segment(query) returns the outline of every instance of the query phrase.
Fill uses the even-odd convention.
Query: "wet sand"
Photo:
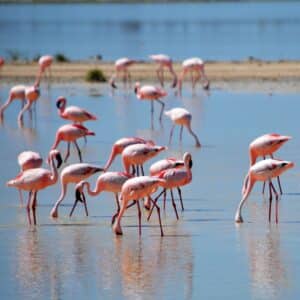
[[[286,80],[296,80],[300,79],[300,61],[283,61],[271,62],[255,60],[247,61],[225,62],[206,62],[206,72],[211,81],[230,81],[253,80],[270,80],[274,81],[283,79]],[[63,82],[84,81],[87,71],[93,68],[100,68],[108,79],[114,71],[114,63],[110,62],[104,62],[86,61],[84,62],[54,63],[52,67],[52,75],[54,82]],[[32,81],[35,77],[38,70],[38,63],[23,63],[6,63],[2,68],[0,72],[1,80],[6,82],[15,81],[21,81],[25,82]],[[139,62],[130,68],[132,75],[132,80],[156,80],[156,71],[157,65],[153,63],[143,62]],[[179,74],[181,70],[181,63],[177,62],[174,65],[175,72]],[[167,71],[164,73],[167,80],[171,79]]]

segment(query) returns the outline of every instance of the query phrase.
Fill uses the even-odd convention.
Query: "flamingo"
[[[122,77],[124,85],[129,81],[131,81],[131,76],[128,70],[128,68],[136,62],[135,60],[125,57],[117,60],[116,59],[115,66],[115,72],[110,79],[109,84],[110,82],[111,87],[116,89],[117,87],[115,83],[116,78],[120,76],[118,75],[122,72],[123,72],[123,76]]]
[[[18,163],[20,167],[20,174],[25,171],[29,169],[32,169],[41,167],[43,160],[39,153],[31,151],[22,151],[18,156]],[[22,194],[21,189],[19,189],[20,203],[23,204],[23,198]]]
[[[5,109],[10,105],[13,100],[19,99],[22,101],[22,105],[23,107],[26,98],[25,97],[25,89],[26,89],[25,85],[18,85],[14,86],[10,89],[9,96],[7,100],[0,108],[0,118],[3,118]]]
[[[200,147],[201,145],[197,136],[192,130],[191,127],[191,123],[192,117],[191,113],[187,110],[183,108],[174,108],[168,111],[165,111],[165,115],[169,117],[172,121],[174,123],[172,127],[170,133],[169,142],[170,144],[172,138],[175,125],[179,125],[181,126],[180,133],[180,142],[182,141],[182,137],[183,127],[186,127],[187,129],[194,138],[196,142],[195,147]]]
[[[23,120],[23,116],[24,112],[30,109],[34,102],[35,104],[40,95],[40,91],[38,86],[31,86],[25,88],[25,93],[26,103],[22,110],[20,112],[18,116],[18,121],[20,124]]]
[[[286,136],[274,133],[270,133],[272,134],[266,134],[259,137],[252,141],[249,146],[250,166],[254,165],[254,164],[259,156],[261,156],[265,159],[268,154],[272,159],[273,157],[273,153],[277,151],[280,147],[292,138],[293,137],[287,136]],[[282,194],[282,190],[280,180],[278,176],[277,179],[280,191],[280,194]],[[264,192],[265,187],[265,183],[264,181],[263,188],[263,194]]]
[[[250,193],[256,181],[269,182],[269,223],[271,220],[271,212],[272,196],[272,192],[274,192],[276,196],[276,223],[278,223],[278,194],[273,185],[271,179],[280,175],[287,170],[293,167],[294,163],[288,161],[284,161],[275,159],[267,159],[258,162],[251,166],[248,173],[245,178],[243,186],[242,198],[238,206],[235,217],[235,222],[239,223],[243,223],[242,212],[242,208]]]
[[[63,200],[66,194],[67,190],[68,184],[73,183],[79,183],[79,182],[88,178],[94,174],[98,172],[104,171],[104,169],[98,166],[92,164],[84,163],[78,163],[76,164],[72,164],[64,168],[60,174],[61,192],[59,197],[52,209],[50,213],[50,217],[57,218],[58,216],[58,208],[60,204]],[[86,210],[86,214],[88,214],[87,211],[86,204],[84,201],[84,203]]]
[[[165,181],[162,185],[164,189],[156,198],[155,203],[164,192],[165,194],[167,189],[170,189],[171,194],[172,204],[177,218],[178,220],[178,215],[173,195],[173,188],[177,188],[180,198],[180,202],[183,211],[184,209],[182,198],[182,195],[180,187],[189,184],[192,180],[192,174],[191,170],[192,166],[192,157],[190,153],[186,152],[183,156],[184,168],[178,168],[177,165],[181,166],[182,162],[175,163],[175,168],[164,170],[154,176],[165,180]],[[150,219],[154,206],[153,206],[148,216],[148,220]]]
[[[203,88],[207,90],[209,89],[209,81],[205,73],[204,68],[204,63],[202,59],[195,57],[191,58],[190,58],[183,61],[182,66],[183,69],[181,75],[180,74],[178,85],[179,91],[181,91],[184,78],[187,72],[190,72],[192,81],[192,85],[193,89],[194,89],[197,82],[202,77],[204,80]],[[196,77],[194,77],[194,72],[196,73]]]
[[[60,153],[56,150],[50,150],[49,156],[51,171],[47,169],[41,168],[28,169],[20,173],[16,178],[11,180],[7,182],[7,186],[17,188],[23,190],[30,191],[32,195],[29,199],[27,205],[27,211],[29,224],[31,225],[30,209],[32,210],[34,225],[36,225],[36,212],[37,192],[49,186],[53,185],[57,182],[58,176],[57,168],[61,165],[62,159]],[[55,166],[54,161],[54,157],[57,161],[57,167]]]
[[[175,88],[177,84],[177,76],[175,72],[174,72],[172,59],[168,56],[164,54],[157,54],[153,55],[148,56],[155,62],[159,65],[156,71],[157,72],[157,76],[162,87],[164,86],[164,68],[167,68],[171,74],[172,74],[173,78],[172,88]]]
[[[77,139],[90,135],[94,137],[95,133],[90,131],[85,127],[83,125],[77,124],[67,124],[62,126],[58,129],[56,133],[56,137],[53,145],[51,149],[55,149],[61,141],[66,141],[68,144],[66,158],[65,156],[64,162],[66,162],[70,154],[70,143],[73,142],[78,152],[78,154],[80,162],[82,162],[82,158],[80,149],[76,141]]]
[[[161,110],[159,120],[161,121],[164,108],[165,104],[160,100],[163,97],[167,96],[167,92],[161,88],[150,85],[140,86],[140,82],[136,82],[135,85],[135,95],[136,93],[138,99],[143,100],[150,100],[151,102],[151,115],[152,125],[153,123],[154,103],[152,102],[156,101],[161,104]]]
[[[138,137],[125,137],[116,141],[112,147],[111,153],[109,158],[104,168],[106,172],[111,165],[117,155],[122,154],[123,151],[127,146],[135,144],[146,144],[146,143],[154,145],[154,142],[150,140],[146,140]]]
[[[39,72],[37,76],[36,83],[36,85],[39,85],[41,80],[42,76],[47,69],[49,70],[49,76],[51,79],[51,66],[53,61],[53,57],[50,55],[43,55],[45,56],[41,56],[38,62],[39,64]]]
[[[66,107],[67,101],[68,100],[64,97],[60,96],[56,101],[56,105],[58,109],[59,116],[64,119],[72,121],[72,122],[81,124],[86,121],[93,120],[97,120],[97,117],[85,110],[79,107],[75,106],[70,106]]]
[[[73,207],[70,213],[70,218],[74,210],[78,202],[78,201],[86,203],[85,198],[83,191],[85,186],[86,186],[87,191],[90,196],[95,196],[99,194],[104,191],[106,191],[114,193],[117,207],[117,213],[113,216],[112,221],[112,225],[114,222],[114,220],[120,210],[120,207],[118,197],[118,193],[120,192],[123,185],[128,179],[132,178],[132,175],[126,173],[120,172],[107,172],[100,175],[97,180],[95,186],[94,190],[91,190],[89,182],[85,181],[81,181],[75,186],[76,194],[75,192],[76,198]]]
[[[127,180],[123,185],[121,190],[120,199],[120,210],[117,216],[113,226],[113,230],[118,236],[123,234],[121,226],[121,220],[125,210],[129,207],[128,202],[131,200],[135,201],[137,205],[138,213],[139,231],[139,235],[141,235],[141,211],[140,206],[138,200],[144,197],[149,197],[150,200],[156,208],[158,214],[161,236],[164,236],[161,221],[160,213],[160,209],[156,202],[151,198],[151,194],[155,192],[159,186],[162,186],[165,182],[165,180],[149,176],[141,176],[139,177],[135,177]]]
[[[3,57],[0,57],[0,67],[2,67],[5,63],[5,61]]]

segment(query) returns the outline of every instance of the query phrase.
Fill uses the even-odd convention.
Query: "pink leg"
[[[64,164],[66,162],[70,154],[70,142],[68,142],[67,145],[67,152],[64,160]]]
[[[82,162],[82,158],[80,149],[75,139],[74,144],[77,150],[80,162]]]
[[[27,212],[27,214],[29,225],[30,225],[32,224],[31,219],[30,213],[31,209],[31,205],[32,191],[30,191],[29,194],[29,196],[26,208]]]
[[[138,212],[138,216],[139,230],[139,234],[141,237],[141,212],[139,200],[138,199],[136,203],[137,205]]]
[[[182,195],[180,187],[177,187],[178,192],[180,200],[182,211],[184,210],[183,202],[182,197]]]
[[[172,203],[176,217],[177,221],[179,219],[177,209],[176,204],[174,200],[173,191],[174,190],[170,189],[171,195]]]
[[[118,198],[118,193],[115,193],[115,198],[117,207],[117,211],[112,217],[111,223],[113,226],[116,217],[117,217],[118,214],[120,210],[120,206]]]
[[[175,126],[175,124],[174,124],[171,129],[169,139],[169,144],[171,144],[171,141],[173,134]]]
[[[272,199],[272,193],[271,184],[271,180],[269,180],[269,222],[271,222],[271,213]]]
[[[270,184],[271,188],[275,194],[276,198],[275,214],[275,222],[278,223],[278,213],[279,215],[278,209],[279,195],[276,190],[273,184],[272,183],[271,181]]]
[[[33,199],[31,208],[33,213],[34,226],[35,225],[37,224],[36,219],[36,209],[37,195],[37,191],[34,191],[33,194]]]
[[[167,191],[164,189],[163,190],[156,198],[155,198],[153,203],[154,203],[156,204],[161,195]],[[151,208],[147,218],[147,221],[149,221],[152,214],[153,210],[155,206],[154,204]],[[149,196],[149,198],[151,202],[151,198]]]
[[[161,220],[160,209],[156,202],[150,197],[151,202],[152,200],[153,206],[155,206],[157,209],[157,211],[159,222],[161,234],[161,236],[164,236],[164,233],[163,232]]]

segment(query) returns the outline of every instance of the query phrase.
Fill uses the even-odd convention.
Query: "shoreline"
[[[256,60],[252,61],[234,61],[206,62],[205,66],[205,70],[210,81],[215,82],[230,82],[253,81],[291,81],[295,82],[300,79],[300,61],[265,61]],[[76,62],[60,63],[54,62],[52,66],[52,82],[57,83],[79,82],[88,84],[93,82],[85,82],[85,76],[88,71],[95,68],[102,70],[108,81],[114,70],[114,62],[92,61],[84,61],[82,62]],[[34,62],[27,63],[23,62],[6,63],[0,68],[0,80],[7,83],[16,82],[29,83],[35,80],[35,77],[38,71],[38,64]],[[152,62],[138,62],[130,68],[133,82],[138,80],[143,81],[148,81],[157,82],[156,71],[157,65]],[[178,76],[181,71],[181,62],[174,62],[174,69]],[[165,77],[167,81],[171,80],[170,74],[165,70]]]

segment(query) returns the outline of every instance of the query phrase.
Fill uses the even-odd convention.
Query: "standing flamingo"
[[[195,57],[194,58],[190,58],[183,61],[182,66],[183,69],[181,75],[180,74],[178,85],[179,90],[180,92],[182,88],[182,84],[186,74],[190,71],[192,82],[192,88],[194,89],[197,82],[197,81],[201,79],[201,77],[204,79],[203,88],[207,90],[209,89],[209,81],[205,73],[204,68],[204,63],[202,59]],[[194,72],[196,73],[196,77],[194,77]]]
[[[266,134],[259,137],[252,141],[249,146],[250,166],[254,165],[254,164],[259,156],[261,156],[265,159],[268,154],[272,159],[273,157],[273,153],[277,151],[281,146],[289,140],[292,138],[289,136],[280,135],[275,133],[270,133],[272,134]],[[280,180],[278,176],[277,179],[280,191],[280,194],[282,194],[282,190]],[[265,183],[264,181],[263,188],[263,194],[264,192],[265,187]]]
[[[76,163],[78,164],[73,164],[68,166],[63,169],[60,175],[61,191],[61,193],[58,199],[52,209],[50,214],[52,218],[57,218],[58,216],[58,208],[60,204],[63,200],[66,194],[68,184],[73,183],[79,183],[79,182],[88,178],[94,174],[98,172],[104,171],[104,169],[98,166],[92,164],[84,163]],[[86,209],[86,204],[84,201],[85,207]],[[86,215],[87,213],[87,208],[86,210]]]
[[[155,203],[163,193],[165,193],[167,189],[170,189],[171,194],[172,204],[177,218],[178,220],[178,216],[173,194],[173,188],[177,188],[179,194],[182,210],[184,210],[183,202],[182,199],[182,195],[180,187],[189,184],[192,180],[192,174],[191,170],[192,166],[192,157],[190,153],[186,152],[183,156],[184,166],[186,168],[176,168],[163,170],[163,171],[156,175],[156,177],[166,180],[162,185],[164,189],[156,198]],[[151,216],[154,205],[149,213],[148,220],[149,220]]]
[[[72,122],[81,124],[84,122],[91,120],[97,120],[97,117],[85,110],[79,107],[75,106],[70,106],[66,107],[67,101],[68,100],[64,97],[60,96],[56,101],[56,105],[58,109],[59,116],[64,119],[72,121]]]
[[[38,62],[39,64],[39,72],[37,76],[36,83],[36,85],[39,85],[42,77],[45,71],[48,69],[49,73],[49,78],[51,78],[51,66],[53,61],[53,57],[50,55],[43,55],[45,56],[41,56]]]
[[[117,88],[116,84],[115,83],[116,78],[120,76],[119,75],[122,71],[123,75],[122,77],[124,85],[128,82],[131,82],[131,76],[129,71],[128,70],[129,67],[133,65],[136,61],[132,59],[125,57],[117,60],[116,59],[115,66],[115,73],[113,73],[112,77],[111,77],[109,82],[112,88]]]
[[[31,197],[28,201],[27,207],[27,211],[29,224],[31,224],[30,210],[32,210],[34,225],[36,225],[36,212],[37,192],[51,185],[55,184],[58,178],[58,174],[57,170],[62,162],[60,154],[57,150],[51,150],[49,156],[51,171],[47,169],[41,168],[29,169],[19,174],[16,178],[11,180],[7,182],[7,186],[13,187],[31,192]],[[54,157],[57,161],[57,167],[55,166],[54,161]]]
[[[123,215],[125,211],[128,206],[128,202],[131,200],[136,201],[138,211],[139,231],[139,235],[141,235],[141,211],[140,206],[138,200],[144,197],[149,197],[150,200],[156,208],[158,214],[161,236],[164,236],[161,221],[160,213],[160,209],[156,202],[151,198],[151,194],[155,192],[159,186],[161,186],[166,182],[162,179],[148,176],[141,176],[129,179],[123,184],[120,197],[120,202],[121,206],[118,214],[114,223],[113,228],[114,232],[118,235],[122,235],[121,220]]]
[[[75,186],[76,194],[75,192],[76,198],[73,207],[70,213],[70,218],[74,210],[78,202],[78,201],[86,203],[84,192],[84,187],[86,186],[87,191],[90,196],[96,196],[102,192],[105,191],[114,193],[117,207],[117,212],[112,219],[112,223],[114,223],[114,220],[120,210],[120,207],[118,197],[118,193],[120,192],[123,185],[128,179],[132,178],[132,175],[126,173],[120,172],[107,172],[100,175],[97,180],[95,186],[94,190],[91,190],[89,182],[85,181],[81,181]]]
[[[181,126],[180,133],[180,142],[182,141],[182,137],[183,127],[186,127],[187,129],[194,138],[196,142],[196,147],[200,147],[201,145],[197,136],[192,130],[191,128],[191,124],[192,116],[190,112],[183,108],[174,108],[168,111],[165,111],[165,115],[169,117],[172,121],[174,123],[172,127],[170,133],[169,142],[170,144],[172,138],[175,125],[179,125]]]
[[[125,137],[116,141],[112,147],[111,153],[109,158],[104,168],[105,170],[106,171],[107,171],[109,167],[110,167],[116,156],[122,154],[123,150],[127,147],[134,144],[146,144],[146,143],[154,145],[154,142],[150,140],[146,140],[138,137]]]
[[[155,62],[159,65],[156,71],[157,72],[157,76],[162,87],[164,86],[164,68],[167,68],[171,74],[172,74],[173,78],[172,88],[175,88],[177,84],[177,76],[175,72],[174,72],[172,59],[168,56],[164,54],[157,54],[153,55],[148,56]]]
[[[22,102],[22,107],[23,107],[25,100],[25,91],[26,87],[23,85],[16,85],[10,89],[9,96],[7,100],[0,108],[0,118],[3,118],[5,109],[10,105],[13,100],[20,99]]]
[[[248,173],[245,178],[243,186],[242,199],[239,204],[236,213],[235,218],[235,222],[239,223],[243,222],[242,213],[242,208],[249,195],[256,181],[262,181],[264,182],[269,181],[269,223],[271,220],[271,213],[272,195],[272,191],[276,194],[276,209],[275,207],[276,214],[276,223],[278,223],[278,194],[275,189],[272,183],[271,179],[279,176],[284,172],[294,166],[294,163],[287,161],[278,160],[274,159],[267,159],[258,162],[251,166]]]
[[[90,131],[85,127],[83,125],[77,124],[67,124],[62,126],[58,129],[56,133],[56,137],[53,145],[51,149],[55,149],[61,141],[66,141],[68,144],[67,149],[67,153],[64,162],[66,162],[70,154],[70,143],[72,142],[75,146],[78,152],[78,154],[80,162],[82,162],[82,158],[80,149],[76,141],[77,139],[90,135],[94,137],[95,133]]]
[[[153,123],[154,105],[153,101],[158,101],[161,105],[161,110],[159,120],[161,121],[164,108],[165,104],[160,100],[163,97],[167,96],[167,92],[161,88],[150,85],[141,86],[139,82],[136,82],[135,87],[135,95],[136,93],[138,99],[143,100],[150,100],[151,102],[151,116],[152,126],[153,128]]]

